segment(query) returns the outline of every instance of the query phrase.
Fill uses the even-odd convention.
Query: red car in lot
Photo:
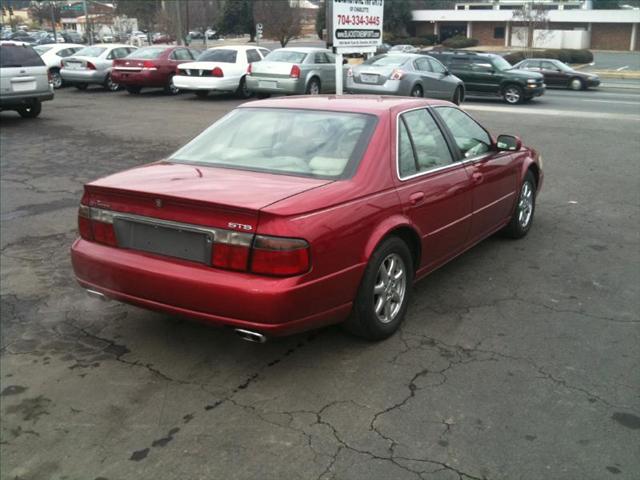
[[[124,58],[114,60],[111,77],[114,82],[126,88],[129,93],[137,94],[144,88],[163,88],[166,93],[174,94],[179,91],[173,84],[173,77],[177,72],[177,66],[186,62],[192,62],[198,55],[197,51],[186,47],[176,46],[150,46],[136,50]]]
[[[78,216],[80,237],[72,246],[72,262],[78,282],[93,294],[233,328],[245,339],[263,342],[268,335],[281,335],[341,322],[358,335],[374,340],[386,338],[398,328],[407,309],[413,283],[500,229],[515,239],[526,235],[532,225],[536,196],[543,182],[542,161],[537,151],[522,146],[519,138],[504,134],[495,138],[463,111],[449,102],[395,97],[348,96],[285,97],[246,103],[229,113],[169,158],[100,179],[86,185]]]

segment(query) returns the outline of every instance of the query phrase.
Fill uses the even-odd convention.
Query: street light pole
[[[175,0],[176,10],[177,33],[177,41],[178,45],[182,45],[184,41],[183,36],[182,30],[181,9],[180,0]]]
[[[54,40],[57,45],[57,34],[55,17],[54,6],[52,1],[49,2],[50,10],[52,27],[54,38]]]
[[[89,18],[87,6],[87,2],[86,0],[82,0],[85,18],[85,29],[87,36],[89,45],[93,45],[93,40],[92,35],[89,28]]]

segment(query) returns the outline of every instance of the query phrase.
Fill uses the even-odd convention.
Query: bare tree
[[[537,42],[544,40],[549,33],[549,28],[548,11],[543,4],[532,2],[526,2],[519,8],[513,10],[512,17],[512,21],[516,28],[514,32],[521,42],[523,42],[526,50],[531,51]]]
[[[278,40],[283,48],[290,40],[300,35],[302,27],[302,15],[299,8],[292,7],[288,1],[278,0],[263,0],[254,3],[254,18],[257,23],[263,23],[264,37]]]

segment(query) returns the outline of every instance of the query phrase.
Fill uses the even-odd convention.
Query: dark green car
[[[472,96],[499,96],[506,102],[510,104],[518,104],[544,94],[546,88],[543,75],[539,73],[516,69],[500,55],[461,51],[442,51],[432,50],[420,52],[436,58],[441,62],[456,76],[464,81],[466,94]]]

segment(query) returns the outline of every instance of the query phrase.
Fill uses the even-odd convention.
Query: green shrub
[[[586,63],[591,63],[593,60],[593,55],[590,50],[582,49],[545,49],[547,50],[529,51],[521,51],[511,52],[503,57],[512,64],[514,64],[528,57],[556,59],[566,63],[577,63],[581,64]]]
[[[384,41],[392,45],[406,44],[415,46],[417,47],[434,45],[437,41],[437,36],[433,35],[428,35],[416,37],[400,37],[392,35],[387,35],[385,32],[384,37]]]
[[[462,35],[458,35],[450,38],[441,43],[446,47],[451,48],[463,48],[477,46],[480,42],[476,39],[472,38],[468,38]]]

